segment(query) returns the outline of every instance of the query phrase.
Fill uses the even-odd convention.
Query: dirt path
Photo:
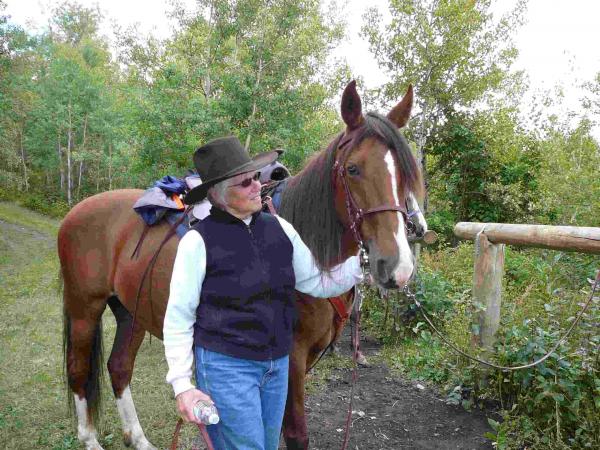
[[[482,411],[467,412],[460,406],[447,405],[431,388],[419,389],[416,382],[406,381],[391,375],[388,369],[379,363],[371,367],[359,368],[359,376],[355,388],[351,431],[348,449],[381,449],[442,450],[449,449],[480,450],[493,448],[489,440],[483,437],[484,433],[491,430]],[[330,376],[325,389],[317,394],[308,395],[306,403],[311,449],[318,450],[340,449],[342,445],[351,387],[351,369],[335,369]],[[368,339],[360,344],[367,355],[376,355],[380,345],[374,340]],[[340,349],[350,359],[349,331],[347,326]]]

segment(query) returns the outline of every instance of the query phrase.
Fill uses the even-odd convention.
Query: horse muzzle
[[[407,255],[407,258],[392,257],[380,255],[375,249],[369,253],[371,274],[375,282],[380,286],[386,289],[398,289],[404,287],[411,277],[414,269],[414,264],[412,255]]]

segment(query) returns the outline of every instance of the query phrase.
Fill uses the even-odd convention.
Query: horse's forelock
[[[387,118],[377,113],[370,112],[367,113],[363,132],[361,138],[374,137],[380,140],[391,150],[395,153],[398,162],[400,174],[400,187],[407,197],[411,191],[419,196],[422,190],[420,173],[417,162],[413,154],[407,141],[394,124]]]

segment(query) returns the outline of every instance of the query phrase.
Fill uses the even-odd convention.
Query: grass
[[[0,201],[0,220],[32,230],[36,231],[45,235],[46,236],[55,236],[59,226],[59,221],[55,219],[39,214],[27,209],[11,203]]]
[[[63,379],[62,330],[62,301],[57,292],[58,263],[55,240],[59,222],[9,203],[0,202],[0,284],[2,291],[0,298],[0,422],[0,449],[50,449],[55,450],[83,448],[77,439],[75,418],[69,414],[67,407],[67,392]],[[131,388],[140,421],[148,439],[160,448],[169,447],[177,416],[171,389],[164,380],[167,370],[162,341],[146,338],[138,354]],[[121,426],[109,381],[104,384],[102,422],[98,427],[101,444],[107,449],[125,449],[121,436]],[[115,332],[115,320],[108,312],[104,317],[104,337],[106,361]],[[182,442],[194,435],[193,427],[184,427]]]

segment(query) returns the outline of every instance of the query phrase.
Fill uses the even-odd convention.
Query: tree
[[[331,95],[333,72],[324,67],[329,48],[341,37],[341,27],[322,13],[318,0],[291,1],[246,0],[235,2],[220,0],[198,1],[198,10],[191,13],[179,8],[172,13],[179,19],[180,30],[173,39],[165,44],[165,53],[157,57],[160,66],[147,76],[149,91],[139,96],[144,105],[135,116],[141,136],[141,152],[144,164],[165,169],[167,164],[181,168],[189,166],[189,151],[200,143],[223,134],[234,133],[253,152],[281,146],[288,150],[284,158],[296,169],[307,155],[320,146],[325,136],[329,135],[337,124],[337,117],[325,103]]]
[[[54,8],[52,20],[53,27],[52,31],[56,34],[55,38],[62,42],[77,47],[83,40],[97,36],[99,29],[99,25],[103,18],[98,5],[90,8],[82,6],[75,2],[65,1]]]
[[[29,113],[35,100],[35,96],[31,91],[33,67],[35,56],[33,49],[35,45],[35,39],[29,37],[20,27],[10,24],[7,16],[0,15],[0,162],[0,173],[2,177],[0,184],[10,189],[21,188],[28,191],[30,174],[28,168],[28,156],[24,142]],[[5,4],[0,1],[0,11],[5,8]]]
[[[381,88],[381,95],[385,101],[398,98],[410,82],[416,86],[416,104],[418,112],[409,129],[410,137],[416,141],[424,177],[427,181],[427,153],[438,130],[442,126],[458,112],[480,105],[494,94],[520,86],[509,74],[509,69],[517,54],[511,39],[512,33],[522,24],[525,0],[518,2],[514,9],[496,23],[490,11],[491,0],[389,0],[390,22],[384,26],[381,13],[372,7],[366,14],[362,34],[368,39],[371,51],[375,56],[379,64],[390,76],[390,81]]]
[[[444,124],[431,142],[431,183],[432,201],[436,207],[432,220],[448,234],[452,234],[453,224],[459,221],[494,222],[531,222],[540,209],[538,176],[542,162],[542,155],[539,142],[519,125],[514,110],[502,109],[492,113],[466,115],[457,115]],[[446,216],[450,216],[446,227],[439,221]]]
[[[99,164],[103,159],[104,152],[112,149],[116,125],[121,114],[112,106],[116,100],[114,85],[118,86],[117,68],[111,63],[107,44],[96,35],[100,18],[93,10],[66,3],[57,7],[53,21],[55,28],[41,38],[36,49],[38,60],[32,78],[35,82],[28,88],[38,98],[35,106],[27,115],[29,122],[25,141],[29,149],[33,167],[46,174],[46,184],[57,173],[57,187],[64,192],[69,205],[81,198],[86,184],[86,172],[99,179],[102,171]],[[91,165],[95,166],[93,171],[88,170]]]
[[[600,178],[597,171],[600,166],[600,146],[592,134],[592,123],[584,118],[574,130],[555,129],[549,132],[547,137],[541,144],[544,157],[539,173],[540,187],[544,200],[543,220],[559,224],[581,226],[596,226],[600,221],[600,212],[597,206],[600,195]]]

